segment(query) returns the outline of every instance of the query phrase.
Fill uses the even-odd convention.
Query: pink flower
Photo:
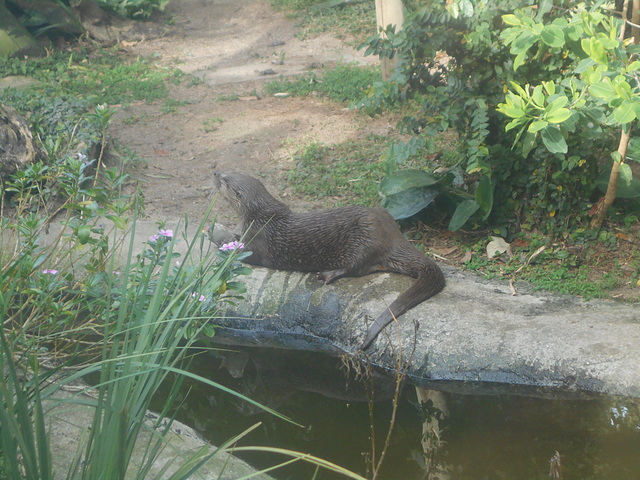
[[[159,239],[159,235],[157,234],[149,237],[148,241],[152,243],[154,243]]]
[[[237,241],[236,241],[225,244],[223,244],[218,250],[225,251],[240,249],[244,249],[245,245],[244,244]]]
[[[43,269],[43,274],[49,274],[54,275],[58,273],[58,270],[52,269],[45,269],[44,271]]]
[[[172,238],[173,236],[173,230],[170,230],[160,229],[160,235],[161,235],[167,238]]]
[[[205,296],[204,295],[200,295],[198,299],[201,303],[202,302],[205,300]],[[193,292],[191,296],[194,298],[195,298],[199,295],[195,292]]]

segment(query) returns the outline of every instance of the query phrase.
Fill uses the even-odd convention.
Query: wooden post
[[[403,7],[402,0],[376,0],[376,13],[378,32],[381,29],[385,29],[390,25],[394,25],[397,32],[402,28],[404,21]],[[382,58],[381,61],[383,81],[389,80],[395,67],[395,59]]]

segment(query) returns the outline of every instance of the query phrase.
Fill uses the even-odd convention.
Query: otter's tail
[[[406,259],[401,263],[391,258],[388,270],[409,275],[417,279],[415,283],[398,297],[376,320],[369,329],[366,337],[360,348],[363,350],[369,347],[383,329],[396,318],[415,306],[440,292],[445,287],[445,279],[442,271],[432,259],[424,257],[421,253],[421,258],[412,258],[410,263],[406,263]]]

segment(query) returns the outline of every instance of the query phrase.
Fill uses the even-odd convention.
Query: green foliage
[[[292,79],[281,77],[280,79],[269,82],[265,85],[265,93],[271,95],[281,92],[285,92],[300,96],[305,96],[317,92],[335,101],[348,103],[359,101],[363,95],[363,90],[373,83],[380,80],[381,75],[378,67],[364,67],[351,63],[347,64],[339,64],[332,68],[325,68],[320,78],[314,71]]]
[[[640,89],[637,83],[637,73],[640,68],[640,62],[635,60],[640,47],[626,44],[618,38],[622,22],[600,12],[581,9],[564,18],[558,18],[551,24],[542,24],[522,10],[503,18],[510,27],[503,31],[502,36],[515,55],[514,70],[528,61],[533,52],[544,50],[549,55],[571,59],[564,74],[556,80],[533,86],[513,83],[505,101],[497,110],[512,119],[505,129],[517,131],[515,144],[525,158],[540,141],[549,152],[565,158],[564,170],[569,170],[586,161],[574,155],[567,158],[568,149],[567,138],[576,134],[581,124],[597,132],[606,132],[608,127],[622,127],[627,130],[640,112]],[[619,185],[619,195],[625,199],[640,195],[639,182],[634,182],[631,167],[614,151],[611,159],[619,165],[622,180]],[[601,189],[603,183],[600,176],[596,181]]]
[[[458,213],[451,227],[473,228],[486,220],[511,232],[536,225],[550,230],[570,224],[579,225],[585,220],[596,185],[598,158],[613,138],[606,125],[595,127],[585,119],[575,122],[573,133],[564,138],[568,155],[561,154],[565,148],[556,129],[560,122],[572,122],[573,116],[567,117],[568,103],[555,97],[541,103],[538,116],[550,126],[540,145],[529,141],[526,151],[513,151],[512,147],[518,139],[518,129],[504,130],[509,121],[495,109],[504,101],[507,88],[514,84],[542,85],[535,93],[537,101],[545,85],[556,85],[556,93],[572,87],[559,84],[573,58],[549,54],[558,42],[556,20],[575,6],[572,2],[543,2],[533,7],[526,1],[503,0],[488,3],[455,2],[449,6],[439,3],[430,5],[427,10],[407,14],[403,30],[386,29],[387,38],[371,37],[364,46],[367,53],[397,59],[396,69],[389,82],[373,83],[359,107],[373,116],[396,104],[413,98],[422,102],[422,110],[404,118],[398,125],[402,132],[411,134],[433,152],[430,139],[443,132],[454,131],[457,135],[456,153],[464,176],[461,186],[472,198],[462,195],[451,210],[451,215]],[[501,37],[501,30],[506,27],[502,17],[520,9],[539,23],[550,24],[549,28],[537,27],[538,38],[528,31],[519,36]],[[386,170],[390,174],[404,163],[402,149],[388,150]],[[539,48],[528,53],[531,61],[514,60],[506,39],[519,49],[536,44]],[[425,195],[424,190],[416,190],[415,195]],[[542,122],[532,128],[542,128]],[[494,194],[489,196],[489,184]]]
[[[275,8],[287,11],[299,21],[296,37],[304,39],[316,36],[329,31],[332,35],[349,39],[355,38],[356,42],[362,41],[376,29],[375,3],[364,1],[316,0],[272,0],[271,3]]]
[[[152,102],[166,97],[168,93],[167,82],[178,83],[183,75],[178,69],[166,69],[154,66],[151,60],[139,57],[134,59],[125,59],[114,49],[103,49],[93,52],[82,50],[78,52],[58,52],[46,57],[22,59],[14,58],[0,63],[0,77],[11,75],[26,75],[44,83],[41,87],[34,87],[24,92],[8,91],[0,92],[0,101],[14,105],[20,110],[19,105],[26,103],[44,103],[38,97],[70,103],[81,102],[91,105],[106,103],[113,105],[118,104],[126,104],[136,101]]]
[[[378,198],[376,185],[382,176],[382,170],[379,162],[371,161],[378,155],[381,148],[386,142],[386,138],[378,136],[370,136],[363,142],[348,141],[342,144],[329,146],[313,142],[294,154],[294,166],[289,175],[288,180],[294,194],[311,196],[316,199],[330,197],[337,205],[348,204],[354,204],[366,206],[373,206],[378,202]]]

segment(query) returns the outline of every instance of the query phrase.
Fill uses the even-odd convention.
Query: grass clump
[[[165,69],[154,65],[152,60],[140,57],[126,59],[113,48],[90,51],[84,49],[62,52],[56,52],[47,57],[22,60],[17,58],[10,59],[0,64],[0,77],[11,75],[21,75],[28,76],[40,81],[44,85],[27,90],[44,93],[51,98],[62,97],[79,99],[91,103],[126,104],[135,101],[145,101],[150,102],[164,98],[168,95],[168,83],[179,83],[184,74],[176,69]]]
[[[352,63],[338,64],[332,68],[325,68],[320,76],[313,71],[292,79],[282,77],[276,80],[269,82],[265,85],[265,92],[269,95],[284,92],[299,96],[306,96],[316,92],[332,100],[343,103],[353,103],[361,100],[364,94],[363,90],[374,82],[382,80],[379,66],[362,66]]]
[[[317,36],[327,32],[339,38],[350,40],[355,44],[361,43],[368,37],[376,32],[376,21],[375,4],[371,2],[345,2],[332,7],[335,2],[323,0],[272,0],[271,4],[277,9],[285,11],[298,20],[299,30],[296,35],[299,39],[305,39]]]
[[[381,149],[381,145],[386,142],[386,137],[370,135],[365,142],[349,141],[336,145],[330,146],[314,142],[301,149],[294,157],[295,164],[288,177],[288,182],[294,194],[324,199],[329,203],[336,205],[353,204],[367,206],[373,206],[378,204],[377,184],[383,175],[382,166],[378,159]]]

